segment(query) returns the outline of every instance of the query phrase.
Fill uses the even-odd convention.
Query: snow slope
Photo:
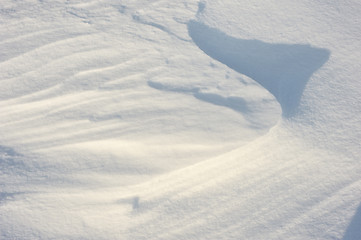
[[[0,239],[360,239],[361,157],[361,87],[360,80],[361,4],[356,1],[340,1],[336,3],[307,1],[202,1],[101,1],[36,1],[2,1],[0,18]]]

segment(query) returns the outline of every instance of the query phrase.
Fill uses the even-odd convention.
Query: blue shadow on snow
[[[361,203],[356,213],[351,221],[351,222],[346,230],[346,231],[343,237],[343,240],[360,240],[361,238]]]
[[[249,40],[239,39],[229,36],[218,30],[195,21],[190,21],[188,24],[188,31],[190,36],[198,47],[208,55],[214,59],[224,64],[238,72],[252,78],[269,91],[277,99],[281,106],[284,117],[291,117],[296,113],[304,88],[311,75],[316,71],[329,59],[330,51],[326,49],[311,47],[310,45],[290,44],[273,44],[264,42],[257,40]]]

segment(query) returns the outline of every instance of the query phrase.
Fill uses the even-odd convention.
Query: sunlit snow
[[[204,0],[198,1],[132,0],[29,0],[23,1],[3,0],[0,8],[0,239],[252,239],[332,239],[361,240],[361,14],[361,3],[350,1],[236,1]]]

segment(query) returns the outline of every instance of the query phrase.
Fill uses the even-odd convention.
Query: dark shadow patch
[[[257,40],[250,40],[238,39],[227,35],[217,29],[211,28],[201,23],[191,20],[188,24],[188,31],[190,36],[198,47],[208,55],[214,59],[226,65],[234,70],[255,80],[275,96],[282,108],[283,116],[288,117],[293,116],[296,112],[304,89],[307,82],[314,72],[318,70],[328,59],[330,55],[330,51],[326,49],[316,48],[309,45],[293,44],[272,44]]]
[[[139,197],[137,196],[133,198],[132,206],[133,210],[140,208],[139,207]]]
[[[14,149],[9,147],[0,145],[0,172],[5,172],[15,168],[16,167],[23,167],[24,165],[23,161],[21,159],[23,156],[15,151]]]
[[[118,199],[116,202],[118,204],[122,204],[131,205],[133,210],[135,210],[139,209],[140,205],[140,200],[139,196],[134,196],[134,197]]]
[[[2,204],[8,201],[12,201],[16,199],[14,198],[19,195],[23,195],[27,193],[24,192],[0,192],[0,204]]]
[[[202,13],[204,10],[206,6],[207,5],[203,2],[199,2],[198,5],[197,15]]]
[[[12,148],[0,145],[0,154],[7,156],[15,157],[16,156],[22,156],[18,153]]]
[[[193,88],[186,88],[170,86],[163,84],[158,82],[148,81],[148,86],[161,91],[175,92],[179,93],[188,94],[192,95],[199,100],[215,105],[229,108],[237,112],[244,114],[248,113],[249,111],[246,100],[240,97],[231,96],[229,97],[225,97],[221,95],[214,93],[209,93],[201,92],[200,88],[195,87]]]
[[[137,15],[133,14],[135,15],[132,15],[132,19],[137,22],[141,24],[147,25],[158,29],[170,35],[171,36],[175,37],[180,40],[187,42],[191,42],[191,40],[186,39],[179,36],[171,31],[171,30],[164,26],[160,24],[153,22],[147,21],[144,19],[140,17],[142,16]]]
[[[237,112],[243,113],[245,114],[249,112],[249,109],[247,105],[247,101],[240,97],[225,97],[218,94],[210,93],[203,93],[199,92],[194,94],[194,96],[198,99],[215,105],[227,107]]]
[[[343,240],[360,240],[361,238],[361,203],[360,205],[347,229],[343,237]]]
[[[118,5],[120,6],[114,6],[121,14],[125,14],[127,10],[127,6],[123,5]]]
[[[152,88],[162,91],[175,92],[187,94],[195,94],[199,92],[201,90],[197,87],[191,88],[181,87],[177,87],[163,84],[163,83],[151,81],[147,81],[148,86],[149,86]]]

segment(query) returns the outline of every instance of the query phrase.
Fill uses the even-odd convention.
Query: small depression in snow
[[[205,53],[214,59],[226,65],[232,69],[251,78],[256,81],[271,93],[278,101],[282,109],[282,113],[284,117],[291,117],[296,113],[302,94],[307,82],[314,72],[318,70],[328,59],[330,55],[330,51],[326,49],[316,48],[309,45],[295,44],[272,44],[257,40],[247,40],[235,38],[224,33],[219,30],[207,26],[202,23],[195,21],[188,22],[188,31],[195,44]]]

